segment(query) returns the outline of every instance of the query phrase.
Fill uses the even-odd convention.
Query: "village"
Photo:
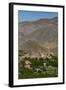
[[[23,74],[29,74],[24,77],[27,78],[29,77],[29,78],[32,78],[33,76],[34,75],[35,78],[35,75],[37,75],[36,77],[42,76],[41,77],[48,77],[49,76],[49,77],[55,76],[56,77],[58,75],[58,70],[57,70],[57,67],[58,67],[58,62],[57,62],[57,58],[55,56],[53,56],[53,53],[51,53],[51,55],[50,54],[43,54],[43,53],[40,53],[40,55],[37,57],[36,53],[35,55],[32,55],[30,56],[29,54],[26,54],[24,56],[20,56],[20,58],[19,58],[19,69],[21,69],[19,70],[20,71],[19,76],[20,78],[24,78],[21,75],[23,75]],[[32,75],[32,74],[34,74]],[[56,59],[56,60],[55,59]],[[20,70],[21,70],[21,71]]]

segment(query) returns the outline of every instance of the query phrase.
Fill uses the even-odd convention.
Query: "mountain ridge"
[[[39,50],[40,46],[43,48],[44,46],[44,49],[47,48],[47,53],[48,51],[48,50],[52,52],[55,52],[56,55],[58,51],[58,17],[53,17],[55,18],[47,19],[41,19],[36,21],[30,22],[23,22],[18,24],[18,32],[22,34],[19,34],[18,38],[19,37],[18,39],[19,43],[19,45],[18,43],[19,48],[24,48],[24,45],[25,47],[25,49],[26,51],[29,45],[29,49],[30,47],[33,51],[34,50],[38,47]],[[30,43],[32,46],[33,43],[34,41],[35,47],[30,46]],[[25,44],[27,45],[26,47]]]

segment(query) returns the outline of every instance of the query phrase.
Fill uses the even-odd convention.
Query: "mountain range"
[[[49,53],[50,52],[56,55],[58,54],[58,17],[53,17],[55,18],[47,19],[40,19],[35,21],[31,21],[21,22],[18,24],[18,43],[19,41],[18,45],[19,49],[23,48],[26,52],[27,50],[27,53],[36,54],[37,53],[38,55],[39,51],[41,53]]]

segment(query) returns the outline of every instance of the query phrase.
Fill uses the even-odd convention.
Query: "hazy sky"
[[[18,13],[18,21],[20,22],[29,21],[33,21],[43,18],[52,18],[58,16],[58,13],[56,12],[47,12],[35,11],[27,11],[19,10]]]

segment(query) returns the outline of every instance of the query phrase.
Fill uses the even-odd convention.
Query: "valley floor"
[[[51,58],[46,57],[46,58],[39,57],[41,58],[35,57],[36,58],[29,57],[25,57],[21,58],[21,61],[20,58],[21,57],[23,56],[19,56],[19,59],[18,68],[19,66],[18,71],[18,78],[21,79],[35,78],[45,78],[54,77],[58,77],[58,57],[54,55],[51,55]]]

